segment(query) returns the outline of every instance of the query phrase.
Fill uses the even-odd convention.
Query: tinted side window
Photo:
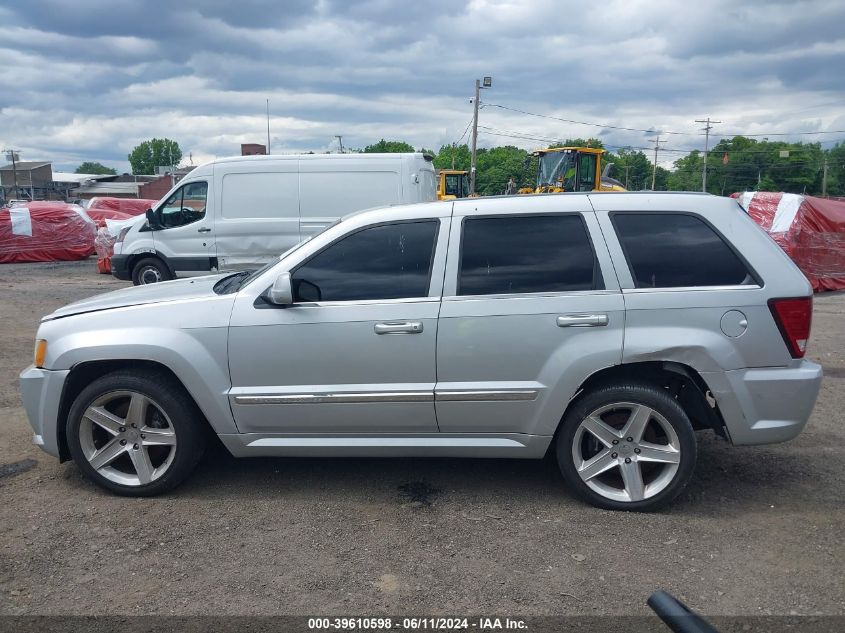
[[[666,213],[652,214],[619,213],[612,216],[612,221],[620,240],[637,287],[649,288],[708,286],[742,284],[750,279],[747,268],[716,232],[701,219],[691,215]]]
[[[401,223],[370,227],[354,233],[334,243],[313,257],[293,273],[292,280],[295,301],[340,301],[427,297],[431,264],[438,224],[436,220],[428,221]]]
[[[475,295],[589,290],[603,288],[598,265],[581,215],[574,215],[512,216],[480,218],[467,218],[464,222],[458,290],[459,295]]]

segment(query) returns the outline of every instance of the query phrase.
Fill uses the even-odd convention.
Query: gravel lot
[[[824,364],[826,376],[812,420],[798,440],[782,445],[735,449],[710,434],[700,436],[700,458],[691,486],[672,508],[660,514],[640,515],[602,511],[580,504],[567,492],[553,464],[536,461],[413,459],[391,460],[233,459],[221,450],[210,451],[196,475],[170,495],[153,499],[126,499],[106,494],[85,481],[72,463],[61,464],[34,447],[17,390],[17,375],[30,361],[39,317],[65,303],[127,285],[97,272],[90,262],[0,266],[0,614],[340,614],[646,614],[645,598],[656,588],[664,587],[704,614],[845,614],[845,508],[845,470],[841,467],[845,435],[845,293],[817,295],[810,355]]]

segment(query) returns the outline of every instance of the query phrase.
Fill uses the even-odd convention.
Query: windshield
[[[576,156],[575,152],[565,151],[563,152],[552,152],[539,156],[539,163],[538,186],[551,186],[560,187],[565,191],[575,191],[576,162]]]

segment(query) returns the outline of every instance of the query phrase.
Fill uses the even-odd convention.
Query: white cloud
[[[842,129],[845,94],[840,69],[845,66],[845,40],[838,31],[845,15],[842,2],[785,3],[716,1],[682,5],[666,0],[639,2],[615,0],[606,3],[500,0],[412,3],[371,0],[363,2],[289,2],[281,12],[273,2],[143,4],[130,2],[32,0],[26,8],[1,7],[4,37],[0,42],[0,143],[22,148],[27,159],[54,159],[63,169],[92,158],[126,171],[126,156],[136,143],[153,136],[174,138],[195,161],[237,152],[240,142],[265,142],[265,99],[269,98],[274,151],[326,150],[341,133],[347,146],[361,147],[385,136],[432,148],[457,140],[469,121],[474,78],[492,74],[495,86],[482,94],[482,101],[571,120],[599,122],[622,127],[698,133],[696,119],[709,115],[722,121],[715,132],[766,133]],[[650,134],[584,126],[490,107],[482,109],[481,124],[504,133],[545,138],[600,136],[607,144],[645,147]],[[481,146],[509,143],[532,149],[542,142],[491,135],[487,129],[480,137]],[[698,136],[673,136],[667,146],[682,149],[702,144]]]

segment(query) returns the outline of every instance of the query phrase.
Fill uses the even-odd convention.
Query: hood
[[[69,304],[44,317],[45,321],[83,313],[147,304],[166,302],[214,296],[213,288],[217,281],[232,273],[226,273],[187,279],[177,280],[133,287],[110,292]]]

